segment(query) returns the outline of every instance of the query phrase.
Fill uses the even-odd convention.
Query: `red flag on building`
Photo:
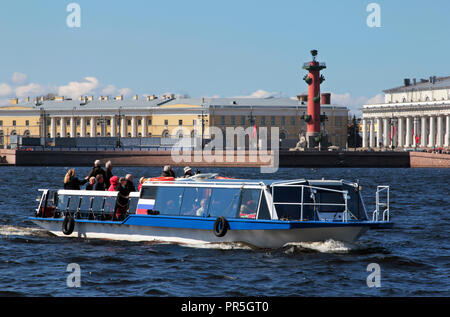
[[[256,136],[257,131],[257,127],[255,123],[254,128],[252,132],[252,138],[255,138]]]

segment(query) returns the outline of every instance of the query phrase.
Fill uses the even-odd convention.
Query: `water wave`
[[[50,234],[46,230],[38,228],[33,228],[16,226],[6,225],[0,225],[0,235],[7,236],[49,236]]]
[[[284,252],[288,254],[299,252],[310,251],[314,251],[322,253],[348,253],[356,248],[353,245],[339,241],[334,240],[330,239],[325,241],[319,242],[302,242],[288,243],[283,246]]]

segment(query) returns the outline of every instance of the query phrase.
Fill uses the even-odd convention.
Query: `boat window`
[[[241,189],[225,188],[214,188],[212,191],[211,199],[208,210],[208,217],[215,217],[224,216],[228,218],[236,218],[237,216],[240,195]]]
[[[274,189],[274,195],[273,199],[278,217],[281,220],[285,219],[290,220],[300,220],[302,212],[301,211],[302,191],[302,187],[284,186],[275,186]],[[313,220],[316,218],[315,215],[314,206],[312,205],[313,201],[311,197],[311,189],[308,187],[304,187],[303,202],[303,220]],[[275,204],[280,202],[282,204]]]
[[[158,187],[157,186],[153,186],[149,187],[145,186],[141,188],[141,198],[146,199],[155,199],[157,194]]]
[[[241,193],[241,202],[239,210],[239,217],[241,218],[256,219],[257,211],[260,197],[261,193],[261,190],[257,189],[244,189]]]
[[[271,218],[268,206],[264,192],[261,199],[261,201],[258,215],[258,219],[270,220]]]
[[[159,211],[161,215],[179,215],[180,211],[180,207],[183,195],[184,188],[180,187],[167,187],[161,186],[163,187],[159,187],[157,192],[154,210]]]
[[[129,202],[128,213],[132,214],[136,213],[137,206],[139,198],[140,197],[130,197]]]
[[[181,210],[180,214],[187,216],[204,216],[208,208],[209,203],[212,189],[210,188],[185,188],[182,202],[181,206]]]
[[[78,209],[80,200],[80,196],[70,196],[69,209],[71,211],[77,211]]]
[[[108,196],[110,197],[105,197],[104,210],[105,213],[111,213],[111,215],[114,211],[116,202],[116,196]]]

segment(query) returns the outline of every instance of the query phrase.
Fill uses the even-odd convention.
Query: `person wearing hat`
[[[192,176],[193,176],[192,171],[192,169],[188,166],[187,165],[184,169],[184,178],[188,178]]]

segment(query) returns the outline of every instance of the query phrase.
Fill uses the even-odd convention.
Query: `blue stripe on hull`
[[[74,221],[81,223],[125,225],[152,227],[178,228],[207,230],[211,230],[216,219],[215,218],[195,217],[171,216],[157,215],[159,216],[147,215],[129,215],[123,222],[113,221],[104,221],[80,219]],[[348,222],[334,221],[302,221],[295,221],[261,220],[247,219],[227,219],[228,221],[230,230],[284,230],[308,228],[320,228],[365,226],[374,228],[382,224],[366,221],[352,221]],[[58,221],[62,222],[64,218],[42,218],[30,217],[29,220],[42,221]],[[393,223],[384,223],[385,226]]]

